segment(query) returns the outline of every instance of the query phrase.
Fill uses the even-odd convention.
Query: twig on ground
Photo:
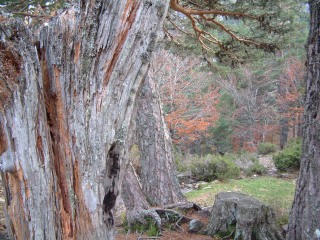
[[[183,218],[183,216],[181,216],[177,222],[175,224],[181,231],[185,231],[183,229],[179,224],[180,222]]]

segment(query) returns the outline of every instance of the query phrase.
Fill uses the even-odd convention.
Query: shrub
[[[208,155],[199,158],[191,164],[191,172],[195,179],[201,181],[211,181],[217,179],[222,180],[236,178],[240,175],[240,169],[228,155],[223,156],[213,155]]]
[[[183,162],[183,157],[184,157],[182,153],[180,151],[176,151],[175,149],[174,154],[174,160],[176,168],[178,172],[183,172],[187,171],[187,167]]]
[[[266,167],[264,167],[261,163],[260,165],[259,161],[254,161],[252,165],[245,171],[246,175],[251,176],[254,174],[262,175],[262,174],[266,172]]]
[[[238,167],[239,167],[241,171],[246,170],[254,163],[252,162],[254,162],[259,160],[251,153],[245,152],[241,152],[236,155],[234,155],[234,161]]]
[[[276,153],[273,157],[276,168],[280,171],[283,171],[298,170],[300,166],[301,150],[301,141],[297,139],[289,142],[283,150]]]
[[[199,157],[198,155],[192,154],[184,154],[179,151],[175,151],[174,154],[174,160],[176,168],[177,171],[181,173],[185,172],[190,171],[190,166],[192,162],[196,161]]]
[[[261,154],[265,155],[268,154],[276,152],[276,145],[271,143],[265,142],[267,143],[260,143],[258,146],[258,153]]]

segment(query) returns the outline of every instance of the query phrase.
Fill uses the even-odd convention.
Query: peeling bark
[[[0,22],[0,61],[1,65],[0,76],[4,81],[0,81],[0,142],[4,143],[0,150],[1,169],[4,174],[9,233],[16,239],[112,239],[113,211],[115,199],[119,193],[126,163],[125,156],[128,129],[137,92],[147,70],[149,58],[154,46],[158,29],[161,25],[167,9],[167,2],[129,0],[104,2],[106,1],[82,1],[79,10],[73,8],[54,18],[39,30],[39,36],[36,40],[32,33],[18,20],[7,20]]]

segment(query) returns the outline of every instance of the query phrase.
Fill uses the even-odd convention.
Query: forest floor
[[[160,240],[213,240],[217,239],[209,236],[194,234],[188,232],[188,223],[186,223],[181,225],[180,224],[180,228],[174,231],[167,230],[165,229],[162,231],[160,236],[148,236],[147,234],[135,233],[131,233],[129,234],[125,232],[123,227],[117,227],[116,230],[115,239],[118,240],[151,240],[151,239],[155,240],[159,239]],[[191,213],[193,214],[187,214],[185,215],[191,218],[200,220],[207,225],[209,218],[200,215],[196,213]]]
[[[289,211],[292,203],[295,185],[295,179],[297,178],[297,174],[283,174],[283,176],[277,174],[271,156],[264,156],[259,158],[261,164],[267,168],[267,174],[264,176],[257,176],[224,182],[215,181],[210,183],[203,184],[199,189],[189,192],[185,194],[188,200],[196,203],[203,207],[212,207],[214,200],[214,196],[218,193],[224,191],[240,191],[246,193],[255,197],[274,208],[277,215],[277,222],[280,226],[286,223]],[[188,224],[183,224],[175,231],[163,230],[160,236],[152,237],[139,233],[126,233],[124,227],[119,226],[115,228],[115,240],[157,240],[208,240],[219,239],[207,236],[193,234],[188,232]],[[9,240],[6,232],[5,217],[4,212],[5,202],[3,192],[3,186],[1,181],[0,188],[0,240]],[[190,218],[201,220],[204,224],[208,222],[209,218],[202,215],[197,214],[197,212],[186,214]]]
[[[196,203],[203,207],[212,207],[214,202],[215,195],[220,192],[233,191],[240,191],[250,195],[271,206],[276,211],[276,220],[279,227],[279,231],[282,231],[281,227],[287,223],[289,213],[294,196],[295,184],[297,176],[297,173],[284,174],[279,174],[276,169],[273,162],[272,156],[259,156],[259,162],[268,169],[263,176],[252,175],[254,176],[235,180],[230,180],[225,182],[221,182],[216,180],[210,183],[201,184],[199,188],[186,193],[185,194],[188,200]],[[151,237],[137,233],[126,233],[123,227],[116,228],[115,240],[145,240],[149,239],[170,240],[215,240],[222,239],[201,235],[188,233],[188,224],[184,224],[177,231],[163,231],[161,236],[155,237]],[[205,223],[210,219],[206,219],[194,213],[185,215],[189,217],[199,219]]]

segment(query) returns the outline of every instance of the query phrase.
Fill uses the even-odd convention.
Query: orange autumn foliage
[[[184,141],[193,141],[205,135],[209,126],[212,126],[219,117],[219,113],[216,107],[219,101],[219,88],[212,85],[211,73],[203,72],[199,70],[201,63],[199,59],[189,57],[184,59],[164,50],[155,54],[151,65],[150,76],[156,79],[160,86],[160,95],[166,113],[165,117],[172,135],[173,141],[177,143]]]
[[[301,117],[303,113],[303,109],[302,96],[303,94],[302,83],[305,76],[305,67],[303,61],[298,59],[292,58],[288,60],[282,76],[280,79],[280,83],[284,90],[284,94],[279,95],[277,100],[279,106],[287,106],[286,111],[281,112],[281,117],[288,119],[288,125],[293,126],[301,124]]]

